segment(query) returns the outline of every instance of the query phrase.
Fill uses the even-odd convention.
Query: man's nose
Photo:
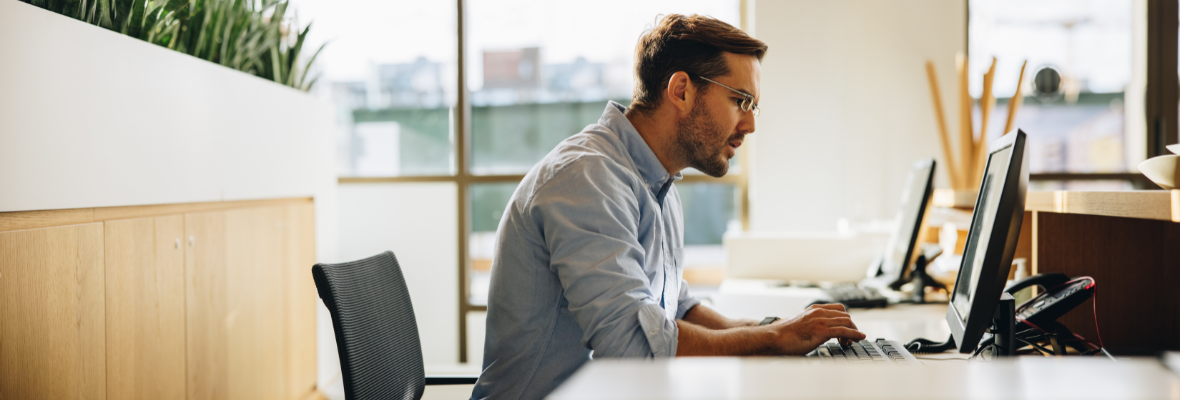
[[[737,127],[737,131],[741,132],[745,132],[746,135],[751,134],[755,132],[756,119],[754,115],[753,110],[748,112],[744,112],[741,118]]]

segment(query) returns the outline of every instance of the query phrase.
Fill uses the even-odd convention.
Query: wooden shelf
[[[935,189],[932,196],[932,204],[936,207],[969,209],[973,209],[977,195],[977,190]]]
[[[1033,191],[1027,193],[1026,204],[1026,211],[1034,211],[1146,219],[1180,222],[1180,190],[1145,190],[1143,191]],[[970,210],[974,205],[976,195],[974,191],[935,189],[931,203],[934,207],[955,208]]]
[[[1026,204],[1026,211],[1037,211],[1070,214],[1078,214],[1158,220],[1180,222],[1180,190],[1163,191],[1158,189],[1150,191],[1035,191],[1027,193]]]

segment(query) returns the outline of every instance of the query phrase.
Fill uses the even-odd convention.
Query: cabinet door
[[[184,234],[184,217],[178,216],[111,221],[104,223],[105,234],[107,389],[108,399],[181,399],[185,397],[185,248],[181,241]]]
[[[106,394],[103,246],[103,224],[96,223],[61,227],[16,231],[0,233],[0,397],[8,399],[104,399]]]
[[[286,345],[284,276],[282,266],[282,221],[278,207],[226,210],[226,261],[228,322],[227,326],[228,368],[230,378],[229,399],[286,399],[285,366],[288,360],[285,350]]]
[[[305,397],[315,386],[315,292],[309,269],[314,262],[314,235],[311,205],[300,205],[251,208],[185,215],[186,234],[194,240],[186,258],[186,290],[188,318],[188,399],[295,399]]]
[[[288,398],[302,398],[316,388],[316,319],[317,295],[311,273],[315,260],[314,208],[311,203],[285,206],[283,210],[285,214],[283,252],[284,257],[282,266],[285,277],[287,321],[286,333],[288,338],[286,353],[289,357],[287,366],[288,388]]]
[[[185,263],[186,349],[187,400],[218,400],[227,398],[229,377],[227,367],[227,321],[232,317],[227,314],[227,286],[225,224],[225,212],[188,213],[184,217],[185,238],[183,244],[186,248]]]

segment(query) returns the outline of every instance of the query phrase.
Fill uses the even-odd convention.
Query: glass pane
[[[409,290],[422,343],[423,358],[426,365],[449,365],[458,360],[458,319],[459,315],[458,274],[456,199],[457,187],[455,183],[389,183],[383,184],[346,184],[338,186],[339,257],[336,261],[356,260],[370,257],[385,251],[392,251],[397,257]]]
[[[361,0],[345,2],[326,0],[292,0],[300,18],[313,22],[307,43],[312,46],[328,43],[317,59],[320,77],[313,92],[316,96],[330,101],[335,105],[337,118],[337,170],[340,176],[444,175],[453,173],[452,115],[457,96],[457,35],[455,2],[432,2]]]
[[[471,199],[471,230],[468,245],[469,269],[469,303],[477,305],[486,305],[490,280],[491,266],[494,255],[498,226],[509,201],[518,184],[514,182],[504,183],[472,184],[468,188]]]
[[[695,296],[710,296],[716,292],[725,273],[727,256],[722,240],[725,234],[730,231],[736,232],[742,230],[738,215],[737,189],[734,185],[703,183],[677,183],[676,186],[682,202],[684,221],[684,279],[690,284],[690,289]]]
[[[993,88],[997,102],[990,121],[988,138],[996,138],[1003,134],[1010,97],[1014,95],[1022,61],[1027,60],[1023,103],[1014,125],[1029,134],[1030,172],[1124,172],[1135,158],[1127,156],[1139,141],[1129,141],[1124,108],[1124,97],[1132,77],[1132,0],[1079,1],[1075,0],[972,0],[970,4],[969,35],[970,94],[977,99],[982,95],[982,78],[994,56],[998,60]],[[981,115],[976,106],[974,121],[978,131]]]
[[[730,229],[740,230],[740,222],[737,215],[736,189],[733,185],[704,183],[676,183],[677,190],[680,195],[684,214],[684,246],[721,245],[723,236]]]
[[[598,120],[610,99],[628,105],[633,86],[633,51],[640,34],[655,23],[657,16],[668,13],[707,14],[735,25],[739,24],[738,0],[696,0],[672,2],[656,0],[611,0],[591,2],[529,0],[470,0],[469,5],[470,26],[467,73],[472,106],[472,174],[523,174],[559,142]]]

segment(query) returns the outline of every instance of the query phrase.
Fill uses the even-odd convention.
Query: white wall
[[[962,0],[757,0],[753,14],[754,35],[770,46],[763,63],[760,106],[762,110],[750,150],[752,164],[750,201],[751,229],[757,231],[835,231],[837,218],[861,219],[892,218],[900,196],[900,188],[913,161],[931,156],[943,161],[924,63],[929,58],[936,62],[949,128],[956,131],[958,91],[954,65],[955,53],[966,49],[966,2]],[[944,169],[938,169],[937,187],[948,187]]]
[[[429,367],[441,364],[452,365],[458,363],[458,297],[456,187],[454,183],[398,183],[394,184],[344,184],[339,186],[340,222],[340,255],[343,260],[361,259],[389,250],[397,257],[408,285],[421,339],[425,365]]]

